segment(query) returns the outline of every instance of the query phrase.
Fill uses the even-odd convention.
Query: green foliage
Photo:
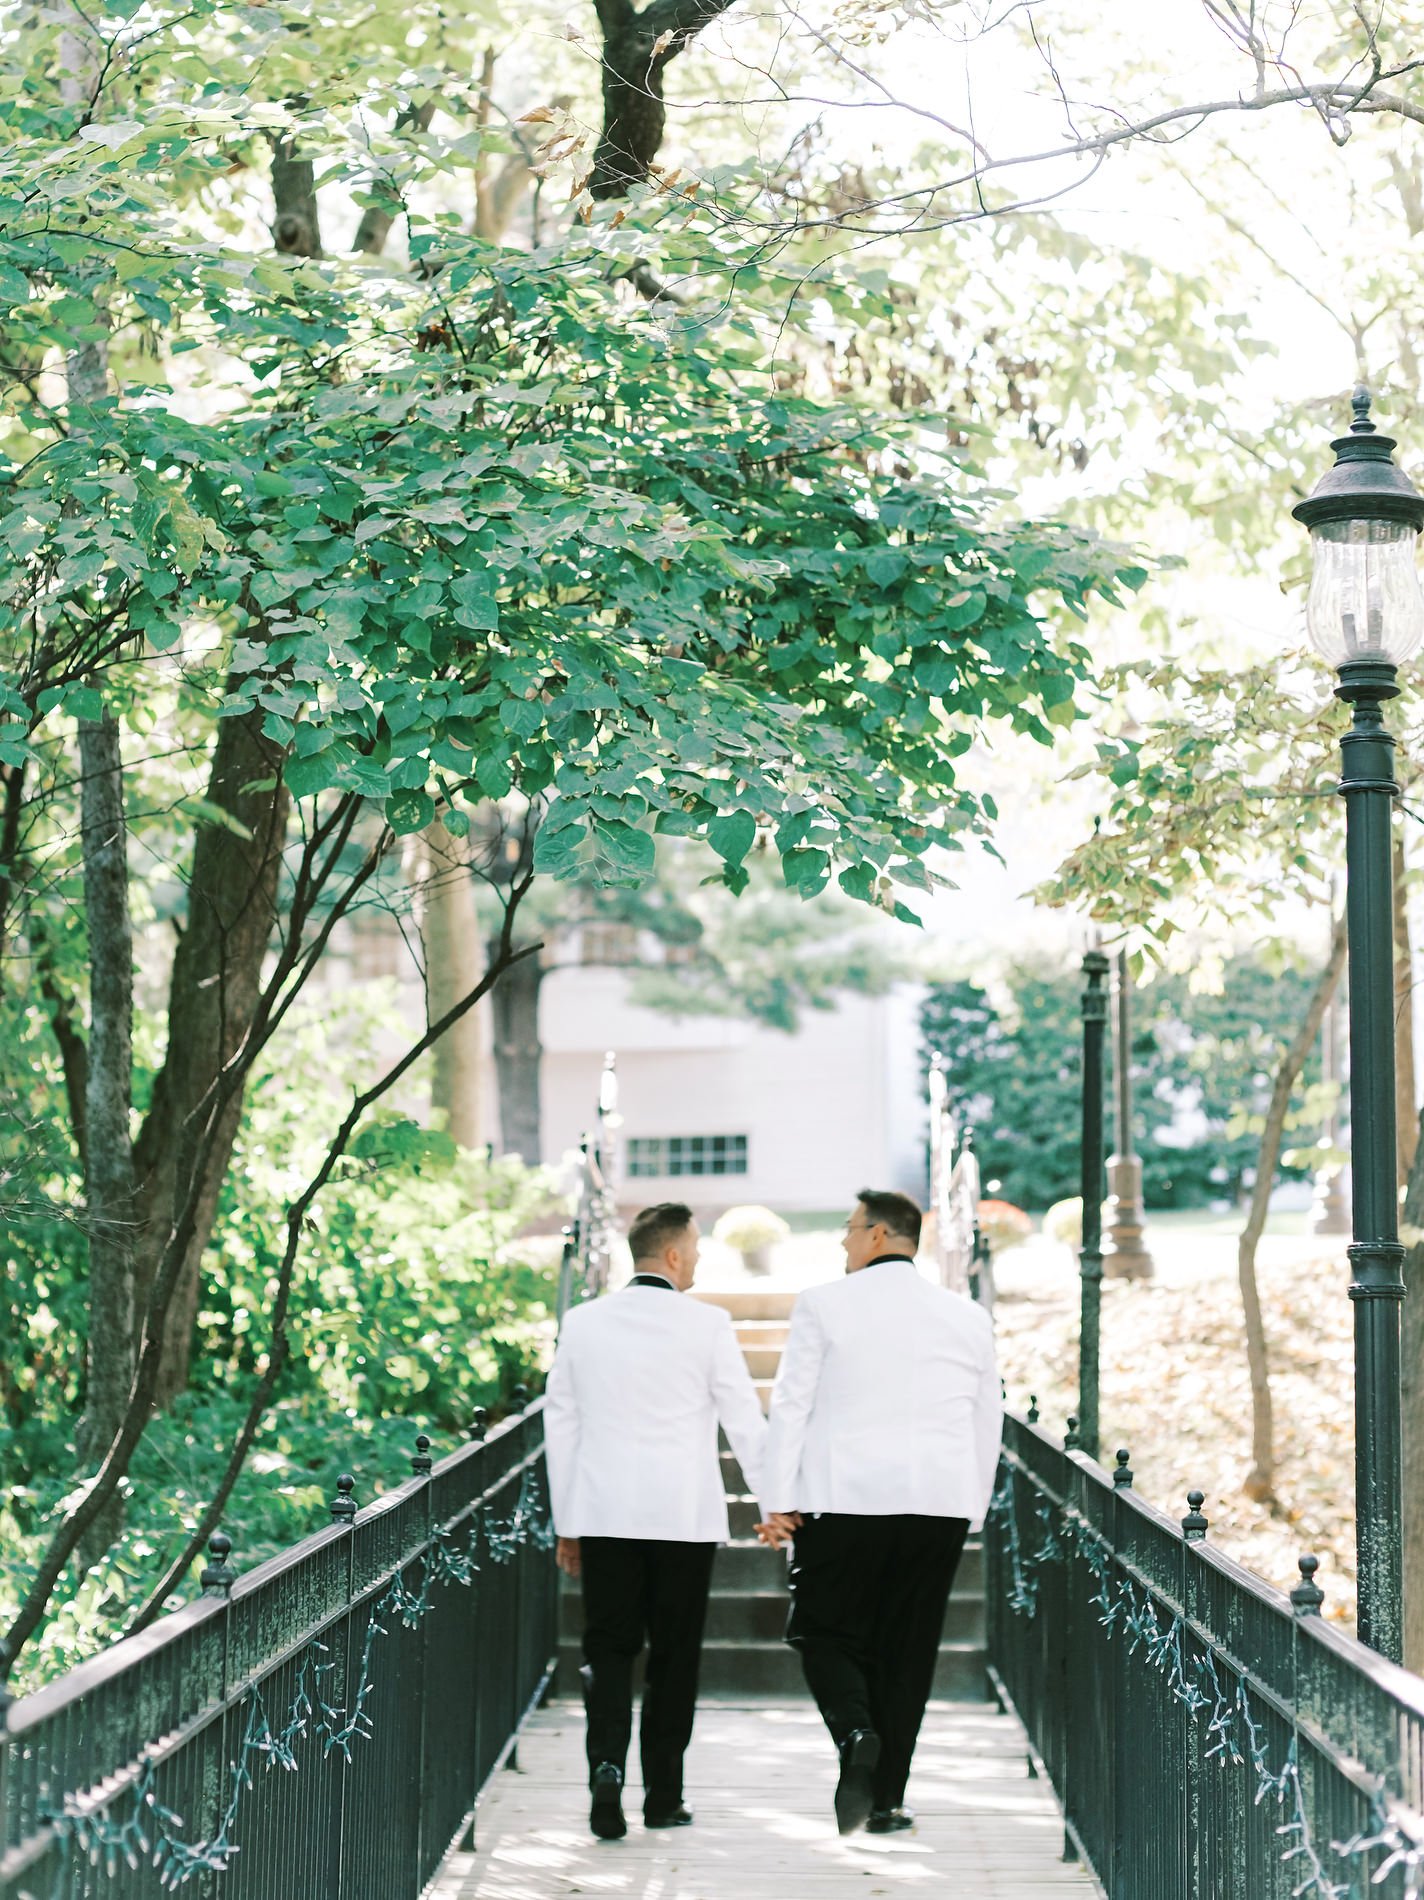
[[[1260,1127],[1277,1062],[1298,1026],[1317,978],[1308,971],[1243,955],[1224,966],[1220,991],[1194,991],[1184,976],[1162,976],[1134,994],[1133,1065],[1137,1149],[1144,1163],[1144,1196],[1149,1207],[1195,1206],[1239,1196],[1257,1151]],[[1022,966],[1010,972],[1002,1004],[973,981],[942,983],[932,989],[921,1012],[925,1052],[942,1054],[951,1102],[973,1132],[984,1180],[998,1180],[1003,1196],[1037,1210],[1072,1196],[1080,1180],[1081,1072],[1080,978]],[[1318,1093],[1306,1093],[1292,1122],[1314,1140],[1322,1106]],[[1312,1057],[1305,1071],[1306,1084],[1319,1080],[1318,1058]],[[1309,1163],[1303,1155],[1282,1173],[1298,1177]],[[1112,1130],[1110,1091],[1107,1104],[1109,1142]]]
[[[92,710],[96,690],[124,691],[125,670],[97,673],[94,659],[182,651],[226,716],[260,706],[298,797],[353,790],[377,803],[398,834],[491,796],[548,800],[535,863],[551,876],[636,884],[653,868],[652,832],[708,837],[735,889],[758,824],[769,829],[790,888],[809,895],[837,874],[850,895],[892,908],[891,880],[926,884],[925,854],[989,820],[954,765],[986,719],[1044,742],[1072,717],[1091,657],[1069,628],[1092,596],[1138,585],[1144,570],[1079,529],[1008,522],[969,464],[936,444],[929,416],[898,419],[784,389],[747,315],[667,317],[619,294],[618,274],[657,251],[650,231],[607,226],[536,253],[492,250],[438,210],[407,213],[409,248],[423,272],[406,276],[329,259],[281,260],[220,239],[175,189],[218,174],[274,116],[235,95],[184,99],[180,63],[162,105],[138,88],[125,117],[76,140],[57,105],[23,114],[0,161],[0,324],[21,355],[141,328],[158,349],[140,384],[119,353],[120,398],[95,404],[64,436],[28,384],[13,389],[0,649],[8,653],[6,759],[23,759],[31,723]],[[39,605],[75,636],[38,668],[26,632]],[[432,136],[411,160],[438,169],[455,151]],[[224,395],[196,403],[190,356]],[[314,153],[332,133],[307,127]]]
[[[464,1430],[474,1407],[506,1401],[515,1384],[532,1379],[552,1315],[557,1242],[516,1240],[532,1224],[551,1223],[561,1206],[549,1173],[464,1152],[394,1110],[370,1118],[308,1221],[293,1297],[293,1360],[287,1389],[323,1394],[333,1412],[417,1417],[450,1432]],[[308,1178],[323,1151],[339,1096],[315,1115],[309,1085],[298,1091],[269,1073],[258,1078],[227,1182],[217,1230],[207,1256],[199,1328],[200,1355],[224,1384],[249,1375],[266,1343],[261,1318],[286,1238],[283,1210],[293,1187]],[[333,1036],[348,1074],[364,1062],[383,1018],[367,1008],[314,1017],[288,1046],[288,1061],[307,1078],[331,1069]]]
[[[536,1387],[552,1324],[558,1239],[520,1235],[554,1221],[563,1207],[548,1173],[469,1154],[393,1110],[370,1118],[308,1221],[293,1296],[292,1358],[223,1522],[245,1568],[321,1524],[336,1475],[351,1469],[363,1499],[404,1480],[415,1431],[425,1428],[446,1450],[463,1437],[475,1407],[507,1408],[516,1383]],[[392,1023],[388,1002],[356,991],[293,1028],[278,1056],[256,1076],[202,1273],[194,1388],[150,1425],[132,1469],[123,1537],[98,1570],[77,1586],[71,1577],[27,1665],[34,1683],[93,1653],[139,1605],[216,1488],[267,1345],[267,1308],[284,1237],[283,1208],[322,1152],[351,1088]],[[57,1200],[5,1223],[0,1327],[0,1620],[12,1612],[75,1470],[73,1435],[82,1395],[87,1289],[83,1236]]]
[[[901,405],[822,373],[826,321],[891,327],[893,286],[838,278],[818,237],[778,275],[749,220],[735,227],[667,188],[571,231],[536,210],[520,249],[472,238],[469,201],[484,163],[521,142],[474,120],[467,77],[501,14],[481,0],[454,20],[433,5],[230,10],[164,0],[97,13],[31,10],[0,49],[0,944],[19,989],[0,1090],[38,1076],[5,1249],[0,1480],[8,1478],[16,1587],[72,1475],[86,1313],[75,1107],[53,1048],[84,1033],[89,1006],[75,725],[112,708],[122,731],[139,974],[133,1106],[142,1117],[172,1029],[155,1004],[203,827],[240,822],[208,797],[218,723],[256,708],[294,799],[293,838],[367,844],[442,820],[460,838],[492,800],[538,817],[535,869],[550,880],[626,890],[649,883],[660,839],[699,842],[728,892],[750,891],[755,863],[771,862],[794,898],[833,891],[904,919],[903,893],[935,882],[934,853],[992,831],[995,807],[960,775],[963,756],[992,730],[1046,744],[1081,714],[1094,664],[1083,630],[1094,600],[1119,601],[1146,577],[1139,560],[1075,525],[1020,522],[927,392]],[[392,1113],[366,1127],[304,1228],[294,1298],[295,1356],[259,1455],[310,1473],[324,1412],[371,1428],[398,1411],[452,1429],[532,1364],[549,1297],[545,1265],[512,1245],[547,1185],[472,1162]],[[149,1575],[212,1478],[262,1351],[282,1218],[374,1044],[329,1022],[299,1033],[287,1022],[256,1079],[202,1272],[197,1387],[145,1445],[125,1544],[59,1616],[59,1649]],[[312,162],[325,191],[399,219],[393,262],[273,254],[267,166],[274,148]],[[878,980],[859,950],[809,936],[805,969],[764,973],[777,910],[769,898],[697,968],[700,1001],[729,982],[767,1019],[787,1022],[832,982]],[[274,1535],[248,1475],[234,1505],[237,1542]],[[631,280],[661,270],[694,288],[684,301],[638,299]],[[95,80],[86,102],[64,97],[77,49]],[[65,387],[53,370],[88,354],[96,374]],[[430,131],[409,129],[410,106],[440,100]]]
[[[745,888],[736,895],[721,881],[713,853],[691,841],[670,841],[659,849],[655,878],[638,890],[584,888],[582,910],[563,921],[609,922],[656,941],[666,961],[638,961],[632,969],[631,1001],[676,1015],[744,1016],[790,1033],[804,1010],[830,1008],[842,993],[881,994],[908,966],[893,925],[833,888],[808,901],[788,889],[764,850],[758,849],[746,861]]]
[[[1102,825],[1067,859],[1041,894],[1050,903],[1077,905],[1116,925],[1132,925],[1156,958],[1184,922],[1211,925],[1228,907],[1233,918],[1273,919],[1287,895],[1324,902],[1342,855],[1343,811],[1335,791],[1343,710],[1330,695],[1323,667],[1315,663],[1286,668],[1271,662],[1232,671],[1143,664],[1118,669],[1107,684],[1116,695],[1150,690],[1156,703],[1152,717],[1128,734],[1102,736],[1075,776],[1092,782],[1101,801]],[[1403,747],[1407,780],[1417,746]]]

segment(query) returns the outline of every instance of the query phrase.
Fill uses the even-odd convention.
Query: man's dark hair
[[[871,1224],[883,1224],[890,1234],[905,1238],[918,1248],[923,1217],[921,1209],[913,1199],[899,1192],[861,1189],[856,1197]]]
[[[666,1202],[655,1204],[642,1210],[634,1218],[628,1230],[628,1242],[634,1262],[658,1256],[684,1233],[693,1221],[693,1210],[684,1203]]]

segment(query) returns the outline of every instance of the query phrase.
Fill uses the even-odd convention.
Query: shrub
[[[713,1229],[713,1239],[744,1253],[772,1246],[785,1239],[790,1231],[787,1223],[772,1211],[760,1205],[743,1205],[728,1209],[717,1220]]]
[[[1034,1230],[1030,1215],[1012,1204],[998,1199],[984,1199],[979,1202],[978,1219],[981,1232],[987,1237],[992,1253],[997,1254],[1028,1239]]]

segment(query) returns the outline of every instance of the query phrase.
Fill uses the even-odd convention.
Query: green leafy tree
[[[1132,1049],[1136,1147],[1143,1161],[1145,1202],[1150,1207],[1198,1206],[1242,1192],[1244,1178],[1259,1158],[1261,1134],[1275,1073],[1317,986],[1315,975],[1250,954],[1229,959],[1217,988],[1195,990],[1183,974],[1163,974],[1135,991]],[[981,985],[965,980],[934,985],[923,1006],[921,1024],[925,1054],[942,1058],[951,1102],[962,1122],[972,1127],[982,1170],[1009,1200],[1036,1211],[1079,1192],[1081,1107],[1081,979],[1076,972],[1016,967],[1007,972],[1003,1007]],[[1314,1139],[1317,1107],[1308,1094],[1292,1124]],[[1205,1124],[1194,1140],[1176,1139],[1181,1121]],[[1318,1059],[1312,1054],[1303,1071],[1307,1083],[1318,1080]],[[1281,1172],[1299,1178],[1305,1170],[1299,1163]]]
[[[280,1050],[293,1008],[348,918],[393,899],[393,842],[440,822],[458,840],[495,804],[507,829],[535,843],[500,890],[498,948],[480,982],[382,1072],[362,1079],[306,1180],[290,1184],[248,1414],[192,1537],[202,1539],[240,1472],[287,1365],[303,1235],[370,1115],[447,1028],[535,946],[519,936],[518,908],[534,875],[633,887],[652,871],[656,834],[705,839],[733,891],[760,830],[798,894],[828,885],[891,912],[933,881],[928,854],[991,827],[994,813],[955,765],[988,723],[1045,742],[1075,717],[1091,654],[1078,631],[1090,599],[1138,584],[1143,569],[1080,528],[1015,521],[927,420],[783,388],[752,321],[631,296],[627,274],[658,260],[650,221],[610,219],[527,252],[494,249],[446,201],[494,142],[467,125],[395,124],[411,101],[403,18],[383,9],[353,38],[287,33],[288,14],[236,47],[220,14],[202,7],[130,24],[66,14],[19,47],[0,176],[0,326],[7,362],[0,642],[0,927],[6,987],[45,1010],[64,1063],[75,1164],[62,1196],[96,1233],[124,1233],[105,1284],[128,1299],[133,1329],[89,1329],[131,1357],[135,1377],[89,1456],[96,1482],[70,1496],[8,1637],[27,1641],[72,1553],[105,1522],[153,1412],[186,1384],[201,1278],[255,1066]],[[410,271],[332,257],[320,239],[317,167],[401,220]],[[235,179],[265,167],[279,255],[256,243]],[[91,365],[58,405],[41,369],[49,352]],[[352,140],[365,109],[391,112],[390,145]],[[181,927],[175,948],[142,926],[162,909]],[[106,1140],[84,1139],[102,1080]]]

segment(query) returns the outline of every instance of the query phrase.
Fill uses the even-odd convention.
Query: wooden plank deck
[[[818,1717],[803,1701],[703,1705],[688,1760],[687,1795],[697,1817],[693,1829],[650,1834],[640,1825],[641,1790],[628,1789],[629,1835],[620,1843],[598,1843],[587,1833],[581,1709],[559,1702],[537,1713],[520,1741],[518,1770],[499,1773],[480,1808],[475,1852],[451,1855],[428,1900],[558,1900],[573,1894],[627,1900],[872,1900],[894,1894],[950,1895],[955,1900],[1035,1900],[1042,1895],[1094,1895],[1099,1889],[1079,1864],[1062,1862],[1063,1827],[1049,1784],[1028,1777],[1021,1729],[1013,1719],[981,1705],[932,1704],[923,1730],[908,1798],[920,1818],[913,1834],[838,1838],[831,1815],[835,1760]]]

